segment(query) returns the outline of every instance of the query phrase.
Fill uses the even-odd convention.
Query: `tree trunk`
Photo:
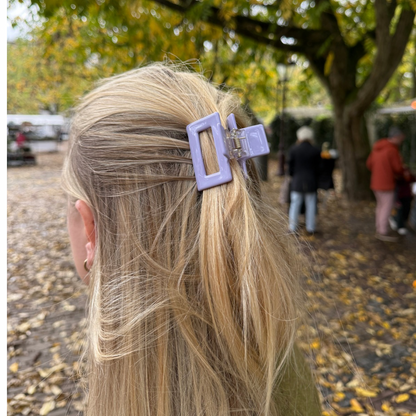
[[[366,129],[364,115],[353,111],[352,107],[339,105],[334,108],[335,130],[335,138],[340,156],[340,165],[342,173],[342,189],[346,194],[349,200],[361,200],[371,198],[370,183],[370,173],[366,167],[366,160],[370,151],[370,146]]]
[[[265,44],[282,51],[302,54],[307,58],[313,70],[329,93],[333,103],[335,119],[335,137],[340,153],[344,190],[350,200],[367,199],[371,194],[369,187],[370,174],[366,168],[365,164],[370,148],[364,120],[364,114],[385,86],[400,63],[414,25],[415,11],[410,7],[405,7],[406,0],[401,6],[397,0],[375,0],[367,2],[374,12],[375,22],[368,25],[372,28],[355,41],[353,46],[349,45],[341,31],[333,3],[329,0],[315,0],[316,11],[320,21],[320,29],[313,29],[296,26],[293,20],[282,26],[278,21],[274,23],[258,20],[253,16],[238,14],[232,19],[233,32],[260,44]],[[221,28],[228,27],[230,22],[225,18],[221,7],[208,6],[202,20]],[[198,2],[190,1],[154,0],[160,4],[183,14]],[[372,59],[371,73],[357,85],[357,72],[360,60],[366,56]],[[375,42],[375,55],[368,51],[368,41]],[[289,45],[282,40],[289,37],[296,41]],[[264,2],[263,6],[267,8],[270,2]],[[281,2],[274,2],[279,6]]]

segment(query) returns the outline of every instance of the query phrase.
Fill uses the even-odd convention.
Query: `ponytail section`
[[[206,295],[207,306],[213,334],[210,339],[215,339],[217,351],[216,373],[231,372],[232,380],[238,380],[237,389],[247,401],[243,404],[259,410],[259,414],[276,414],[277,410],[273,392],[286,358],[292,349],[298,316],[298,290],[297,285],[298,269],[293,258],[295,254],[291,248],[291,244],[283,234],[282,224],[276,218],[276,213],[266,208],[259,196],[258,181],[247,183],[238,164],[233,162],[233,181],[225,186],[204,191],[202,200],[199,249],[201,277]],[[257,192],[249,192],[249,188],[257,188]],[[228,397],[234,397],[231,390]]]

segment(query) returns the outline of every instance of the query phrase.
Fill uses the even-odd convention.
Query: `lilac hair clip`
[[[227,118],[227,129],[223,128],[218,111],[192,123],[187,126],[187,131],[198,190],[200,191],[232,181],[232,175],[229,160],[236,159],[240,165],[247,178],[246,160],[255,157],[267,154],[270,152],[264,128],[261,124],[245,128],[239,129],[238,130],[234,114],[230,114]],[[210,175],[206,174],[200,143],[199,134],[203,131],[211,127],[218,160],[219,171]]]

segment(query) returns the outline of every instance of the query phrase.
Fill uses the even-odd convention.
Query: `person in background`
[[[376,232],[375,237],[381,241],[398,242],[398,236],[389,231],[389,219],[395,200],[395,189],[397,179],[402,178],[404,173],[404,168],[399,151],[399,147],[403,143],[405,136],[401,130],[396,126],[392,126],[389,131],[389,137],[380,140],[375,143],[371,152],[367,160],[367,167],[371,172],[371,188],[374,193],[376,200]]]
[[[27,147],[27,139],[23,131],[20,129],[17,135],[16,140],[17,147],[20,149],[23,149]]]
[[[325,195],[323,202],[325,206],[330,190],[335,190],[333,178],[333,173],[335,166],[336,161],[338,157],[338,152],[334,149],[329,149],[329,142],[324,142],[322,146],[320,165],[320,170],[318,184],[318,189],[326,190]]]
[[[414,198],[412,206],[410,211],[408,223],[409,228],[413,230],[416,234],[416,198]],[[412,186],[412,196],[415,197],[416,195],[416,183],[413,183]]]
[[[416,178],[406,166],[403,173],[403,177],[398,179],[396,185],[396,199],[394,208],[395,214],[389,218],[390,225],[392,229],[397,231],[401,236],[407,234],[407,230],[406,226],[408,221],[413,198],[411,186],[412,183],[416,182]]]
[[[310,127],[304,126],[297,131],[297,143],[289,150],[289,173],[291,177],[291,184],[289,216],[289,232],[296,232],[298,227],[298,220],[303,201],[305,202],[305,210],[306,230],[310,235],[315,233],[317,202],[317,193],[320,163],[321,158],[319,149],[313,145],[314,136],[313,131]]]

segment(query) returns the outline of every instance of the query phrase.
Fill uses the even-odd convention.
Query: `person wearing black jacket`
[[[303,202],[305,202],[306,231],[312,235],[315,231],[315,222],[317,202],[317,192],[319,175],[320,159],[320,150],[313,145],[313,130],[307,126],[303,126],[297,132],[297,143],[290,149],[289,156],[289,173],[291,177],[289,219],[289,228],[291,232],[296,232],[298,224],[298,219]]]

